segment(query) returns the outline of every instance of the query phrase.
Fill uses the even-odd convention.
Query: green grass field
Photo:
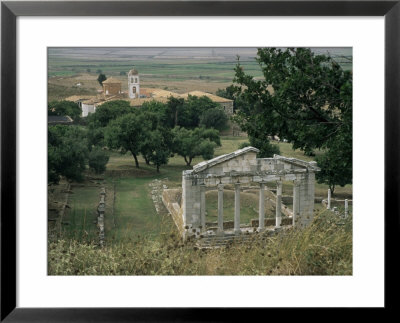
[[[103,60],[94,60],[70,59],[49,56],[49,64],[48,77],[61,76],[68,76],[81,73],[87,73],[89,68],[90,73],[98,74],[97,71],[100,70],[107,75],[114,76],[119,76],[121,71],[127,73],[134,65],[147,78],[180,80],[195,79],[199,79],[211,81],[232,81],[234,74],[234,69],[237,61],[233,60],[224,61],[200,60],[130,60],[117,63],[115,61]],[[248,74],[260,77],[262,76],[258,63],[254,60],[246,60],[240,62]]]
[[[69,205],[71,209],[67,211],[63,221],[65,225],[62,225],[63,230],[63,234],[69,238],[81,241],[89,241],[96,240],[98,236],[97,228],[94,222],[97,218],[97,214],[96,210],[99,202],[99,191],[98,187],[90,186],[87,185],[82,187],[78,186],[72,186],[73,194],[70,194],[69,201]]]

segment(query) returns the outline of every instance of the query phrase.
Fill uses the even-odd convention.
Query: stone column
[[[265,222],[264,224],[265,218],[265,209],[264,205],[265,201],[265,191],[264,193],[265,187],[265,183],[260,183],[259,200],[259,226],[258,230],[261,231],[263,231],[265,227]]]
[[[218,226],[217,233],[219,234],[223,234],[223,189],[224,185],[222,184],[218,184]]]
[[[281,217],[282,199],[282,181],[277,181],[277,185],[276,204],[276,228],[280,228],[281,226]]]
[[[327,209],[331,209],[331,191],[332,190],[328,189],[328,198],[327,205]]]
[[[201,184],[200,187],[200,206],[201,224],[201,230],[203,233],[206,229],[206,207],[205,196],[205,192],[206,186],[203,184]]]
[[[292,221],[293,219],[292,225],[295,226],[298,219],[300,209],[299,205],[300,197],[300,184],[298,181],[294,181],[293,194],[293,216]]]
[[[234,232],[235,234],[239,234],[241,233],[240,226],[240,183],[235,183],[235,204],[234,223]]]
[[[198,180],[193,174],[193,170],[184,170],[182,177],[182,200],[181,204],[182,208],[182,218],[183,222],[182,235],[184,240],[195,234],[193,230],[198,230],[201,225],[201,202],[200,185],[198,184]]]
[[[348,199],[345,199],[345,218],[349,217],[348,216]]]

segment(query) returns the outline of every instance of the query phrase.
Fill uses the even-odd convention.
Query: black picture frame
[[[79,322],[178,321],[233,321],[239,318],[237,311],[244,309],[216,309],[154,308],[20,308],[16,308],[16,234],[16,132],[16,20],[18,16],[251,16],[385,16],[385,189],[385,309],[394,308],[394,297],[390,295],[390,288],[398,286],[398,275],[392,275],[398,253],[397,249],[399,229],[399,179],[400,147],[399,140],[400,104],[400,1],[276,1],[112,1],[96,2],[95,7],[92,2],[84,1],[72,2],[42,1],[44,2],[5,1],[1,3],[1,286],[1,322]],[[267,314],[259,310],[251,309],[252,317]]]

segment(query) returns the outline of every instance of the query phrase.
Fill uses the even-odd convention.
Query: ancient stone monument
[[[313,220],[315,172],[320,171],[315,162],[308,162],[293,158],[288,158],[276,155],[272,158],[255,158],[259,150],[253,147],[247,147],[231,153],[223,155],[207,161],[202,162],[194,166],[192,170],[183,171],[182,180],[182,190],[181,201],[172,201],[168,198],[172,194],[167,190],[163,192],[163,202],[173,217],[184,239],[191,237],[203,237],[208,234],[223,235],[227,233],[224,229],[223,200],[224,185],[233,185],[235,200],[234,223],[233,234],[240,235],[243,229],[240,224],[240,193],[241,185],[252,183],[259,185],[259,218],[257,232],[265,231],[264,196],[267,182],[276,182],[276,209],[275,228],[280,228],[282,215],[281,205],[282,201],[282,181],[289,181],[293,183],[293,209],[290,223],[294,226],[306,226]],[[206,199],[205,190],[213,187],[218,190],[218,227],[216,232],[209,232],[206,227]]]

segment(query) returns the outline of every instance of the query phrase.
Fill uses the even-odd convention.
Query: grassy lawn
[[[79,241],[91,241],[97,239],[97,228],[94,222],[97,218],[97,214],[96,210],[99,202],[99,195],[100,191],[98,187],[90,186],[72,186],[73,194],[69,194],[69,203],[70,209],[67,209],[63,221],[64,225],[62,225],[63,230],[63,234],[69,238],[73,238]]]
[[[151,235],[156,235],[160,230],[160,216],[157,214],[150,196],[149,182],[149,178],[121,178],[116,180],[116,190],[115,211],[114,215],[115,221],[115,226],[108,234],[109,239],[114,240],[118,240],[130,238],[134,235],[145,232]]]
[[[241,192],[240,195],[240,220],[241,224],[250,224],[252,219],[258,219],[258,205],[259,201],[258,194],[256,194]],[[218,212],[218,194],[217,190],[213,190],[206,193],[206,222],[217,222]],[[234,221],[234,212],[235,208],[234,205],[235,201],[234,196],[234,191],[232,190],[224,189],[223,198],[223,203],[224,221]],[[266,217],[274,217],[275,213],[275,208],[266,201],[266,205],[265,214]]]
[[[68,76],[80,73],[86,73],[89,68],[92,74],[99,70],[107,75],[114,76],[120,76],[120,72],[127,72],[134,66],[148,79],[164,79],[185,80],[191,79],[232,81],[236,64],[236,60],[228,60],[224,61],[216,60],[197,60],[193,59],[171,60],[126,60],[118,62],[107,60],[90,60],[54,57],[49,56],[49,77],[60,76]],[[245,68],[246,72],[254,76],[262,76],[258,63],[254,60],[243,61],[242,59],[241,64]]]

